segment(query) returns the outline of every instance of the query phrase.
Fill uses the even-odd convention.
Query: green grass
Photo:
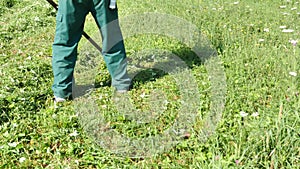
[[[125,39],[126,48],[130,62],[135,63],[141,60],[141,65],[151,67],[152,62],[145,62],[144,57],[152,56],[151,49],[160,49],[177,55],[186,63],[197,85],[200,107],[197,107],[197,118],[190,136],[164,152],[145,158],[132,158],[115,154],[101,147],[96,142],[103,138],[94,137],[85,124],[89,122],[82,120],[83,115],[77,113],[73,103],[69,102],[57,111],[53,109],[51,86],[52,81],[51,60],[51,48],[55,27],[55,10],[43,0],[32,1],[28,0],[2,0],[0,4],[0,151],[0,168],[296,168],[300,167],[300,95],[300,56],[299,44],[293,46],[288,40],[299,39],[300,5],[295,1],[273,1],[269,0],[243,1],[228,1],[192,0],[184,2],[175,0],[156,1],[128,0],[118,2],[121,23],[130,16],[150,12],[166,13],[183,19],[195,25],[210,41],[217,51],[226,75],[226,102],[221,120],[216,129],[216,133],[203,142],[197,137],[205,124],[202,119],[210,110],[210,98],[213,90],[208,73],[204,64],[200,62],[188,46],[177,39],[161,35],[145,34],[132,36]],[[118,111],[111,98],[113,91],[109,86],[109,75],[102,59],[97,64],[95,78],[97,88],[91,94],[105,119],[117,131],[133,139],[140,139],[160,134],[172,125],[181,106],[183,96],[172,75],[156,69],[148,69],[139,73],[134,82],[134,89],[129,92],[130,100],[138,112],[153,113],[157,116],[156,120],[141,124],[128,119]],[[85,53],[95,51],[83,38],[79,47],[79,64]],[[97,28],[89,15],[85,27],[87,33],[96,38]],[[295,31],[285,34],[279,26],[284,26]],[[241,117],[240,112],[249,113],[246,117]],[[292,76],[289,72],[296,72],[297,76]],[[161,98],[169,102],[160,102]],[[257,112],[258,116],[251,116]]]

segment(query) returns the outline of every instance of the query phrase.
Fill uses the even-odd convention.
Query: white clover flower
[[[166,106],[167,105],[170,103],[168,100],[164,100],[163,102]]]
[[[15,142],[11,142],[13,143],[8,143],[8,146],[13,147],[15,147],[19,144]]]
[[[289,75],[293,76],[297,76],[297,73],[295,72],[289,72]]]
[[[293,7],[293,8],[290,9],[292,10],[297,10],[297,7]]]
[[[243,118],[244,117],[248,116],[248,113],[247,113],[243,111],[241,111],[240,114]]]
[[[39,22],[40,20],[40,18],[36,16],[34,19],[34,21]]]
[[[290,15],[290,13],[284,12],[281,13],[284,15]]]
[[[143,92],[140,96],[141,98],[145,98],[146,96],[147,95]]]
[[[22,163],[27,159],[25,157],[21,157],[19,160],[20,163]]]
[[[270,31],[269,28],[264,28],[264,32],[269,32]]]
[[[279,26],[280,29],[284,29],[288,27],[286,26],[282,25],[284,26]]]
[[[68,135],[71,137],[75,137],[79,135],[77,131],[78,130],[76,130]]]
[[[50,154],[51,152],[51,148],[49,146],[47,149],[47,153]]]
[[[251,116],[256,117],[260,115],[258,114],[260,113],[256,112],[251,115]]]
[[[283,29],[282,32],[286,33],[290,33],[295,31],[292,29]]]

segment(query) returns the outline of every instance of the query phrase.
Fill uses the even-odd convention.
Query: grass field
[[[102,138],[97,136],[85,127],[90,122],[87,115],[78,113],[74,102],[68,102],[58,109],[53,109],[51,85],[52,84],[51,51],[55,27],[55,10],[44,0],[0,0],[0,7],[0,164],[0,168],[268,168],[272,169],[283,168],[300,168],[300,50],[298,41],[300,40],[300,2],[293,0],[272,0],[232,1],[190,0],[185,2],[176,0],[153,1],[135,0],[118,0],[120,21],[124,34],[128,33],[125,21],[130,16],[141,16],[144,12],[166,14],[180,18],[186,22],[196,26],[211,43],[216,51],[226,78],[223,88],[214,88],[206,66],[198,60],[191,48],[178,39],[159,34],[139,34],[125,38],[125,45],[131,64],[140,59],[147,62],[142,56],[151,56],[152,49],[167,51],[178,56],[185,62],[196,84],[198,104],[196,108],[197,117],[190,135],[165,151],[157,149],[158,153],[150,152],[151,156],[135,158],[114,153],[98,144]],[[147,123],[139,124],[119,113],[112,99],[113,91],[109,84],[109,75],[102,59],[96,65],[95,83],[96,87],[91,94],[101,113],[113,129],[132,139],[145,138],[163,133],[173,122],[181,108],[184,98],[173,75],[154,69],[146,69],[135,77],[133,90],[128,93],[131,102],[139,112],[157,113],[160,117]],[[210,112],[212,94],[226,88],[226,101],[222,114],[222,118],[216,127],[216,131],[204,142],[198,137],[205,124],[202,118]],[[86,32],[99,41],[95,24],[89,15],[85,25]],[[87,52],[96,50],[82,37],[79,47],[79,57]],[[191,93],[189,103],[193,100],[195,93]],[[156,93],[165,93],[162,97]],[[185,31],[178,29],[178,34]],[[186,109],[188,114],[191,109]],[[183,76],[182,80],[189,76]]]

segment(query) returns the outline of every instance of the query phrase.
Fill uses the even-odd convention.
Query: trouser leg
[[[56,19],[56,28],[54,42],[52,48],[52,66],[53,70],[54,80],[52,87],[53,92],[55,97],[66,98],[72,95],[72,81],[75,64],[77,55],[77,51],[78,43],[82,35],[84,24],[85,18],[88,12],[87,8],[81,3],[77,2],[81,0],[59,0],[59,4]]]
[[[91,12],[97,24],[101,31],[103,48],[102,55],[103,53],[104,60],[110,73],[112,80],[112,85],[118,90],[128,90],[130,85],[131,80],[127,73],[127,65],[126,54],[123,39],[118,20],[118,13],[117,9],[112,10],[108,8],[109,4],[109,0],[93,0],[94,4],[91,10]]]

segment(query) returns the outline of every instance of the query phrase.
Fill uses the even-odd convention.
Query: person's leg
[[[103,53],[104,60],[110,73],[112,80],[112,84],[116,89],[118,91],[129,90],[130,85],[131,81],[127,73],[127,62],[125,49],[123,39],[118,20],[118,13],[117,8],[113,10],[109,9],[109,4],[110,0],[93,0],[94,4],[92,7],[91,12],[98,26],[101,31],[103,47],[102,55]]]
[[[55,97],[61,98],[65,99],[70,97],[72,93],[72,81],[75,64],[77,55],[77,51],[78,43],[82,35],[85,20],[88,10],[83,3],[78,3],[82,0],[59,0],[58,11],[56,18],[56,31],[54,41],[52,48],[52,65],[54,80],[52,87],[53,92]]]

